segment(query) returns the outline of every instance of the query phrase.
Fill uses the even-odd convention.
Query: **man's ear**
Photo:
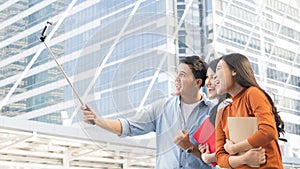
[[[200,79],[196,79],[196,85],[200,88],[202,83],[202,79],[198,78]]]

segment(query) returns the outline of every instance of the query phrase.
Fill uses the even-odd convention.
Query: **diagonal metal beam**
[[[138,111],[142,109],[145,103],[156,80],[157,79],[161,69],[167,57],[167,53],[165,53],[154,75],[143,97],[138,108]],[[188,11],[190,8],[193,2],[193,0],[190,0],[186,7],[180,20],[178,24],[175,28],[175,30],[173,34],[170,38],[173,38],[174,42],[177,38],[178,34],[180,28],[183,23]]]
[[[20,0],[9,0],[11,1],[6,1],[6,2],[0,5],[0,11],[1,11],[9,7],[19,1]]]
[[[41,53],[44,49],[45,48],[42,43],[40,46],[40,48],[37,52],[33,57],[22,73],[8,93],[2,101],[0,105],[0,111],[4,105],[6,105],[7,102],[12,95],[14,91],[15,91],[17,87],[28,72],[29,70],[37,59]],[[77,1],[78,0],[72,0],[72,1],[69,5],[65,12],[63,14],[61,18],[60,18],[55,26],[48,36],[48,38],[44,41],[48,42],[52,37],[62,23],[73,7]]]
[[[17,135],[17,137],[9,139],[10,140],[5,140],[7,141],[11,141],[12,143],[8,145],[1,146],[0,149],[0,150],[9,149],[11,147],[13,147],[17,145],[18,144],[26,142],[28,140],[29,140],[35,136],[22,136],[18,137]]]
[[[258,12],[256,14],[255,24],[252,27],[246,43],[244,46],[244,51],[247,51],[248,48],[252,37],[255,31],[255,27],[260,24],[261,24],[262,17],[262,13],[265,6],[266,1],[264,0],[261,3],[260,8]]]
[[[233,1],[234,0],[230,0],[227,4],[227,6],[224,12],[223,10],[223,14],[224,13],[220,24],[219,25],[218,29],[217,29],[215,34],[213,35],[213,39],[211,45],[214,49],[215,47],[216,41],[220,32],[221,31],[223,26],[228,12]],[[208,54],[206,56],[205,61],[209,61],[208,60],[210,56],[214,50],[210,50]],[[220,1],[223,3],[225,2]]]
[[[102,71],[106,63],[110,57],[116,46],[119,42],[127,27],[133,17],[138,9],[140,5],[144,0],[138,0],[135,4],[124,25],[119,33],[116,38],[114,42],[110,48],[108,52],[105,56],[103,60],[97,69],[96,74],[95,74],[93,79],[89,84],[89,85],[85,91],[83,97],[84,98],[86,97],[92,88],[96,81],[98,77]],[[78,105],[73,112],[71,116],[68,124],[66,125],[69,126],[71,125],[73,120],[75,116],[78,112],[80,107]]]
[[[296,63],[297,58],[300,52],[300,45],[299,45],[293,61],[293,62],[289,71],[288,76],[285,83],[284,84],[282,92],[279,96],[282,97],[279,101],[279,102],[278,106],[282,106],[282,105],[284,98],[282,98],[286,95],[284,95],[287,88],[287,84],[288,85],[291,78],[291,75]]]
[[[282,29],[283,25],[284,22],[287,17],[287,13],[288,9],[290,6],[292,0],[289,0],[289,1],[284,10],[284,11],[281,22],[279,25],[279,27],[275,35],[275,37],[274,42],[270,43],[272,44],[271,48],[270,53],[266,58],[267,65],[262,65],[263,67],[265,66],[265,71],[267,70],[268,64],[270,60],[270,57],[274,54],[272,54],[276,46],[277,42],[279,38],[280,33]],[[294,66],[292,67],[289,74],[281,95],[279,96],[283,96],[285,92],[286,88],[286,86],[288,83],[291,75],[291,71],[292,71]],[[266,77],[267,73],[267,72],[265,72],[261,74],[261,82],[264,84],[268,83],[266,81],[265,75]],[[294,60],[295,63],[297,57],[297,53],[295,57]],[[264,51],[266,49],[260,49]],[[299,51],[299,47],[298,49],[298,53]],[[279,103],[279,104],[280,105],[282,103]],[[293,62],[293,65],[295,64]],[[281,100],[283,99],[279,99]],[[283,101],[279,101],[281,102]]]

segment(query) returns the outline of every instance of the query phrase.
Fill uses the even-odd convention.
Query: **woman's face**
[[[219,95],[227,93],[231,94],[230,93],[230,91],[233,87],[235,80],[234,82],[234,78],[235,72],[231,70],[230,69],[228,65],[224,60],[220,60],[217,65],[215,77],[215,87],[217,91],[218,96]]]
[[[217,95],[217,93],[214,82],[214,78],[215,72],[209,67],[207,70],[207,74],[206,74],[207,76],[205,82],[205,84],[207,88],[208,98],[212,99],[216,97]]]

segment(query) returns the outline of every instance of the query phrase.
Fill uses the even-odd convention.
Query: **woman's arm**
[[[251,149],[242,155],[236,156],[238,155],[231,155],[225,150],[226,149],[234,144],[228,140],[226,142],[226,135],[223,128],[223,122],[225,122],[227,118],[228,117],[222,115],[223,111],[221,110],[222,111],[217,114],[216,127],[216,156],[217,162],[220,167],[227,168],[233,168],[238,167],[244,165],[256,165],[265,163],[266,162],[262,160],[265,159],[265,150],[261,148],[254,148],[245,140],[233,146],[237,146],[231,149],[234,149],[232,150],[228,150],[229,152],[232,151],[232,154],[236,154],[237,150],[234,148],[244,150],[243,147],[246,147],[246,149]],[[242,147],[237,147],[240,146]]]
[[[259,147],[260,148],[254,148],[249,150],[245,153],[242,155],[234,156],[230,156],[228,159],[229,165],[232,167],[230,168],[235,168],[240,166],[242,165],[255,166],[259,167],[262,164],[266,163],[266,160],[265,151],[263,148]]]
[[[216,128],[215,133],[216,131],[216,152],[215,154],[217,163],[220,167],[225,168],[230,168],[229,162],[228,158],[230,157],[229,155],[224,148],[224,144],[226,143],[226,135],[223,129],[223,120],[224,122],[227,118],[227,115],[225,118],[225,114],[223,117],[223,113],[225,110],[225,108],[223,108],[219,110],[216,117],[216,122],[215,124]]]
[[[225,146],[224,144],[224,146],[225,150],[230,154],[235,154],[237,153],[246,151],[252,148],[256,148],[264,145],[267,144],[273,140],[278,138],[276,126],[273,113],[272,112],[272,108],[267,98],[263,92],[260,89],[252,87],[254,88],[250,88],[247,94],[247,106],[250,110],[250,112],[249,116],[253,116],[257,117],[258,121],[258,128],[257,132],[250,136],[246,139],[238,143],[232,144],[231,143],[227,141]]]
[[[246,139],[236,144],[235,144],[230,140],[226,139],[226,143],[224,144],[224,148],[228,154],[233,155],[238,154],[236,153],[244,152],[253,148],[255,148],[250,144],[249,143],[247,139]]]

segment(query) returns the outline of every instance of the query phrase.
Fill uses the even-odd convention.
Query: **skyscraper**
[[[43,1],[29,0],[9,1],[1,0],[0,5],[0,50],[0,96],[1,116],[7,116],[21,120],[29,120],[73,126],[80,124],[81,117],[78,108],[80,104],[55,63],[49,52],[40,41],[41,33],[47,21],[53,22],[47,33],[47,43],[53,51],[85,103],[90,104],[100,115],[111,118],[126,117],[136,115],[137,111],[158,98],[166,97],[172,93],[173,73],[179,58],[195,54],[200,56],[207,61],[227,53],[238,52],[245,54],[250,60],[257,78],[261,85],[272,94],[282,117],[286,125],[286,137],[290,142],[280,145],[285,159],[293,161],[289,158],[299,158],[300,148],[297,144],[300,140],[300,90],[299,66],[300,60],[299,50],[300,34],[298,29],[300,20],[299,7],[296,0],[285,1],[281,0],[266,0],[262,1],[250,0],[243,1],[239,0],[179,0],[175,1],[159,0],[129,0],[125,1],[105,0],[86,1],[82,0],[55,0]],[[63,123],[62,115],[66,115],[67,120]]]
[[[285,136],[288,140],[288,143],[279,142],[280,144],[284,160],[289,163],[293,163],[299,159],[300,153],[298,141],[300,141],[300,109],[299,105],[300,69],[299,41],[300,33],[298,28],[300,16],[299,13],[299,1],[288,1],[274,0],[257,1],[253,0],[241,1],[235,0],[229,1],[215,0],[213,1],[203,1],[202,6],[204,9],[203,18],[205,34],[207,38],[203,40],[206,50],[203,54],[208,61],[214,55],[215,57],[234,52],[242,53],[248,57],[251,62],[256,77],[261,86],[269,92],[273,98],[282,118],[285,123]]]

